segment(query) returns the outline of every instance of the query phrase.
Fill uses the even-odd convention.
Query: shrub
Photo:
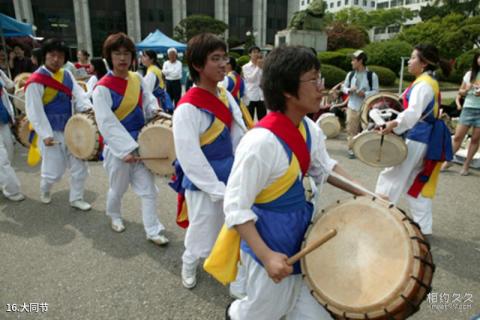
[[[364,46],[369,43],[369,39],[367,31],[363,28],[355,25],[349,24],[339,21],[334,21],[327,29],[327,34],[328,38],[327,45],[328,50],[332,51],[343,48],[360,48]]]
[[[380,86],[390,86],[394,85],[396,77],[396,75],[393,71],[388,68],[383,67],[374,65],[370,65],[369,64],[368,69],[369,70],[376,73],[378,77]]]
[[[229,56],[234,58],[238,60],[240,58],[240,54],[236,53],[238,52],[233,52],[232,51],[228,52],[228,54]]]
[[[351,69],[350,61],[347,57],[346,54],[340,52],[324,51],[326,52],[321,52],[317,54],[317,57],[322,64],[326,64],[335,66],[342,69],[346,71]],[[347,59],[348,59],[348,66],[346,63]]]
[[[321,67],[321,71],[322,75],[325,79],[325,87],[330,88],[337,84],[345,79],[347,72],[335,66],[327,64],[322,64]]]
[[[248,55],[242,55],[244,56],[240,56],[237,60],[237,63],[239,67],[241,67],[247,63],[249,62],[250,58]]]
[[[412,46],[408,43],[403,41],[395,40],[390,40],[386,41],[369,43],[364,49],[368,57],[367,63],[369,64],[382,66],[390,69],[397,73],[399,72],[401,65],[401,57],[410,57],[412,50]]]

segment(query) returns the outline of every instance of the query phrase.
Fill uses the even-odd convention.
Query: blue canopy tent
[[[176,41],[170,38],[157,29],[153,32],[148,35],[145,39],[136,45],[136,50],[152,50],[158,53],[162,53],[166,54],[168,49],[172,47],[176,49],[179,52],[184,52],[186,49],[186,45]]]

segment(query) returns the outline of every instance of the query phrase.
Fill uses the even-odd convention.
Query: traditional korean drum
[[[369,166],[385,168],[397,165],[404,161],[408,152],[407,146],[402,138],[393,134],[388,134],[383,136],[383,143],[382,140],[382,134],[376,131],[365,131],[353,137],[353,146],[352,148],[355,155],[358,159]]]
[[[320,127],[327,138],[335,138],[340,133],[341,127],[340,123],[337,117],[332,113],[323,113],[318,119],[316,123]]]
[[[140,132],[138,138],[139,150],[139,155],[142,159],[145,165],[149,170],[158,175],[169,175],[174,174],[174,169],[173,162],[176,158],[174,144],[172,126],[172,119],[171,115],[165,113],[161,113],[156,117],[154,118],[145,125]]]
[[[28,78],[30,77],[31,73],[19,73],[14,79],[15,87],[13,101],[15,108],[23,113],[25,113],[25,96],[24,87]]]
[[[88,88],[86,82],[79,80],[77,80],[78,85],[86,92],[88,92]]]
[[[83,160],[87,160],[96,161],[100,160],[103,149],[103,139],[98,129],[95,119],[93,111],[75,114],[70,118],[66,124],[64,132],[65,143],[69,151],[76,157]]]
[[[361,124],[363,129],[367,128],[369,123],[371,123],[374,121],[369,117],[369,113],[371,109],[381,109],[384,113],[383,117],[385,121],[389,121],[395,119],[398,113],[403,111],[403,107],[400,102],[398,96],[392,93],[380,93],[371,96],[365,99],[361,109]]]
[[[32,74],[28,72],[24,72],[19,74],[13,80],[16,86],[20,87],[24,87],[27,80],[30,76]]]
[[[25,115],[20,115],[16,120],[14,129],[12,130],[15,137],[20,144],[27,148],[31,147],[30,146],[30,133],[31,135],[30,125],[29,121]]]
[[[431,284],[435,267],[433,263],[429,245],[416,224],[402,212],[392,205],[388,206],[374,198],[359,197],[340,202],[321,211],[307,231],[303,247],[331,229],[336,229],[337,235],[301,259],[302,272],[313,296],[337,319],[369,319],[373,320],[388,319],[404,319],[415,313],[431,289]]]

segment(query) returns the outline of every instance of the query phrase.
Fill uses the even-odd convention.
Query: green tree
[[[470,49],[475,45],[480,45],[478,37],[480,33],[480,16],[466,18],[463,14],[453,13],[442,18],[436,17],[418,24],[402,31],[397,37],[397,39],[406,41],[412,45],[423,43],[434,44],[439,50],[443,58],[454,58],[460,55],[461,53]]]
[[[467,1],[453,0],[436,0],[433,5],[429,5],[422,7],[419,13],[420,17],[424,21],[431,19],[434,17],[444,17],[452,13],[457,13],[467,16],[475,16],[480,14],[480,0],[471,0]]]
[[[388,41],[373,42],[365,47],[364,49],[368,57],[367,63],[370,65],[375,65],[382,66],[388,68],[397,73],[399,72],[401,65],[401,57],[409,57],[412,50],[412,46],[408,43],[403,41],[393,40],[386,40]]]
[[[209,32],[217,35],[221,35],[228,29],[228,25],[221,21],[208,16],[202,15],[192,15],[180,21],[174,29],[174,38],[179,41],[183,42],[187,42],[194,36],[201,33],[205,32]]]
[[[335,15],[334,20],[344,22],[344,23],[357,25],[367,29],[378,27],[384,28],[390,25],[402,25],[414,16],[413,12],[407,8],[403,8],[381,9],[368,12],[360,8],[352,7],[338,11]]]

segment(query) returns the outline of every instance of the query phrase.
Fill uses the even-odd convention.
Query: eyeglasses
[[[300,80],[300,82],[309,82],[313,83],[319,88],[324,88],[325,80],[325,78],[321,77],[318,78],[306,80]]]
[[[230,60],[231,59],[227,56],[223,56],[215,55],[211,57],[210,56],[210,60],[215,63],[221,63],[219,62],[228,63]]]

